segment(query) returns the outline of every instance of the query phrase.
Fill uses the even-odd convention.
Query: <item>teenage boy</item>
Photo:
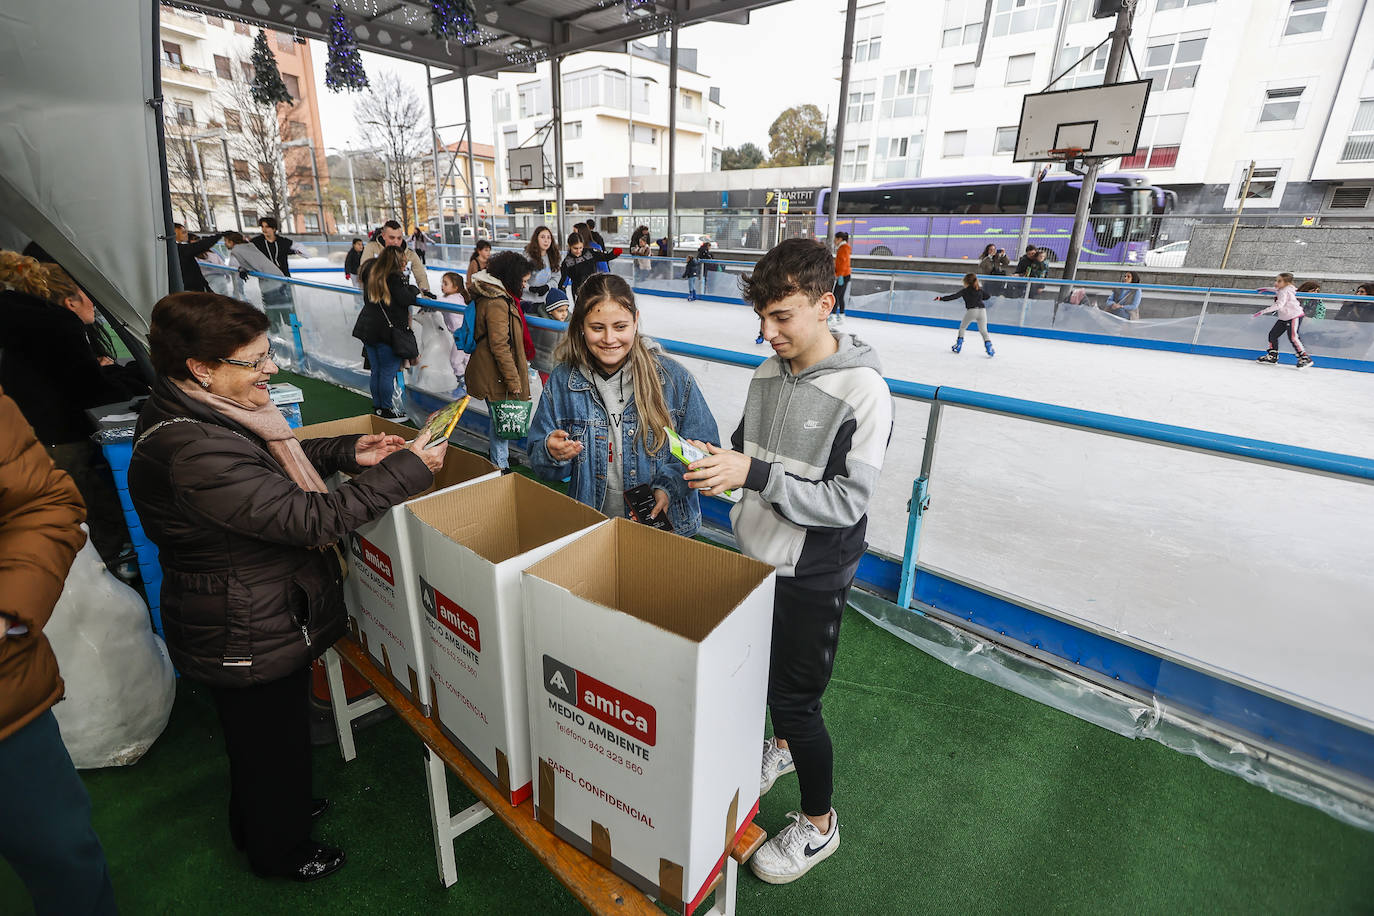
[[[866,512],[875,490],[892,428],[894,407],[874,350],[850,334],[830,331],[826,322],[834,304],[834,264],[827,246],[815,240],[791,239],[774,246],[741,281],[743,295],[759,316],[761,332],[776,354],[757,369],[749,385],[742,421],[732,437],[733,450],[696,442],[709,456],[692,463],[685,477],[692,487],[711,495],[743,487],[743,498],[731,513],[732,526],[742,552],[777,568],[768,697],[775,737],[764,742],[760,794],[766,793],[780,776],[796,771],[800,786],[802,811],[790,813],[791,822],[753,855],[751,869],[765,882],[780,884],[795,880],[839,848],[838,821],[832,805],[833,751],[821,712],[821,699],[830,678],[846,596],[865,548]]]
[[[429,288],[427,271],[424,263],[412,248],[407,247],[405,235],[400,223],[394,220],[388,220],[379,229],[374,239],[365,246],[359,258],[360,262],[359,270],[382,253],[385,246],[403,249],[403,260],[411,277],[411,282],[418,287],[423,295],[428,298],[435,298]]]
[[[569,235],[567,252],[560,266],[560,276],[556,288],[560,290],[570,286],[569,292],[576,302],[576,294],[583,281],[596,272],[600,266],[622,254],[622,249],[615,248],[608,252],[595,250],[586,246],[580,233],[574,232]]]
[[[264,255],[277,265],[282,275],[290,277],[288,258],[289,254],[303,255],[307,253],[295,248],[293,240],[285,236],[279,235],[279,226],[275,217],[265,216],[257,221],[261,232],[251,240],[252,244]]]
[[[835,275],[834,290],[835,301],[834,320],[836,326],[843,324],[846,296],[852,273],[851,258],[851,250],[848,233],[841,231],[834,234],[836,245],[834,271]]]

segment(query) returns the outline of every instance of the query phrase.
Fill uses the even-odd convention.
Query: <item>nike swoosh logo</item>
[[[814,420],[806,420],[803,426],[803,430],[814,430],[820,428],[819,422]]]
[[[815,855],[827,847],[836,834],[833,831],[828,839],[818,847],[813,847],[808,844],[804,849],[805,856],[809,858]]]

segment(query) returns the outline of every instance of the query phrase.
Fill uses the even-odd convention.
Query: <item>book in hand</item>
[[[466,396],[447,405],[432,415],[423,429],[431,433],[431,438],[426,447],[433,447],[448,442],[469,402],[470,398]]]
[[[652,526],[671,533],[673,528],[666,518],[666,511],[655,517],[651,517],[654,507],[654,497],[653,490],[650,484],[642,484],[624,492],[623,496],[631,517],[634,521]]]
[[[694,461],[708,457],[708,453],[703,451],[680,437],[671,429],[665,426],[663,429],[667,437],[670,448],[671,454],[685,466],[689,466]],[[725,490],[721,495],[731,501],[738,502],[741,497],[737,489]]]

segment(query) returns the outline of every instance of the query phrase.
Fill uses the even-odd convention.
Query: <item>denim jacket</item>
[[[545,386],[529,432],[529,457],[533,468],[542,478],[557,481],[571,475],[567,495],[600,511],[605,499],[610,420],[591,380],[566,362],[555,368]],[[634,396],[625,407],[620,448],[624,490],[646,483],[669,494],[668,519],[677,534],[690,537],[696,534],[701,524],[699,496],[682,477],[687,468],[672,456],[666,442],[656,457],[648,454],[637,438],[639,427]],[[718,426],[693,377],[682,365],[656,351],[660,367],[659,376],[674,430],[682,437],[719,444]],[[547,437],[557,428],[583,443],[583,451],[569,461],[557,462],[547,451]]]

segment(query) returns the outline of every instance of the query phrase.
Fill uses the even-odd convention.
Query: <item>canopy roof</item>
[[[681,27],[710,20],[746,24],[751,10],[774,5],[782,0],[646,0],[628,3],[624,0],[474,0],[478,32],[469,43],[438,38],[432,34],[430,4],[425,0],[338,0],[360,49],[451,70],[452,76],[493,74],[499,71],[530,71],[537,62],[585,50],[613,47],[623,50],[624,43],[669,29],[675,21]],[[237,19],[320,40],[327,40],[332,4],[323,0],[175,0],[174,5],[222,17]]]

